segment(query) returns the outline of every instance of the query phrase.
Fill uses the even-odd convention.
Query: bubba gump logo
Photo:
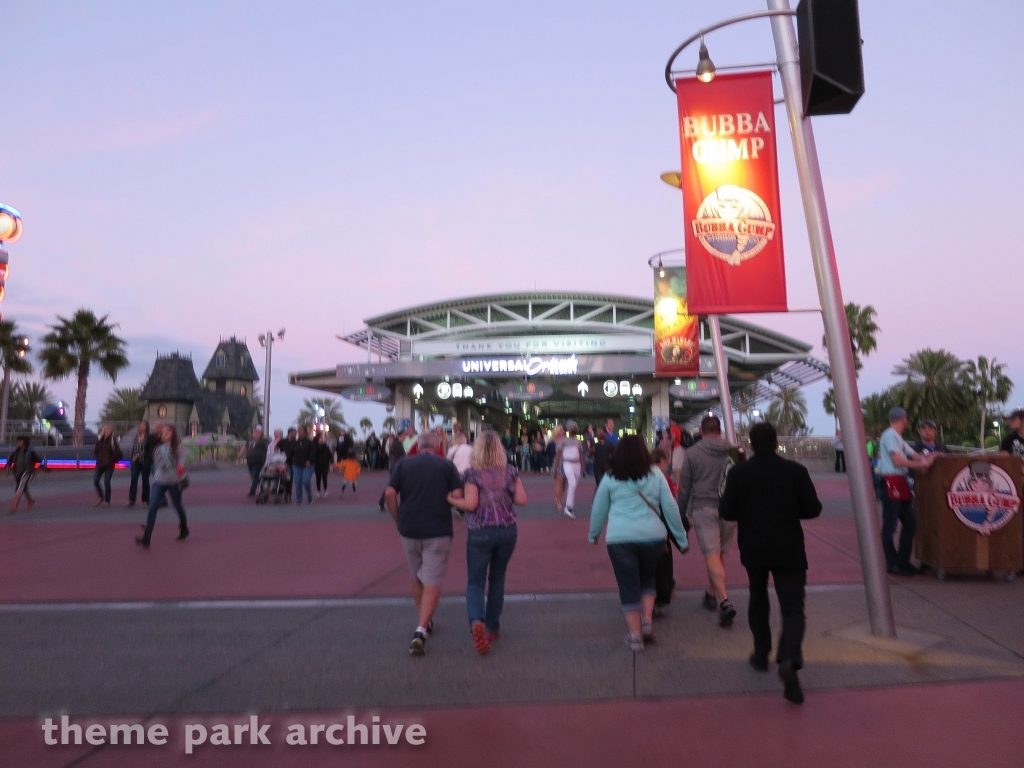
[[[1012,479],[1003,469],[986,461],[973,461],[955,476],[947,495],[947,504],[964,525],[984,535],[989,535],[1007,525],[1019,510],[1021,502]]]
[[[704,199],[698,209],[692,224],[694,234],[709,253],[731,265],[736,266],[760,253],[774,237],[776,225],[772,220],[771,212],[765,202],[753,192],[735,185],[722,185]]]

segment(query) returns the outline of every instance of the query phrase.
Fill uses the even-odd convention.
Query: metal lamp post
[[[839,425],[849,445],[864,446],[866,441],[849,332],[842,297],[813,131],[809,117],[803,116],[801,79],[798,42],[791,16],[797,15],[787,0],[767,0],[768,9],[731,18],[702,29],[674,50],[665,68],[665,78],[673,92],[672,64],[682,50],[699,39],[702,45],[698,65],[705,83],[713,80],[715,70],[703,41],[709,32],[743,21],[766,17],[770,19],[794,152],[828,349]],[[849,480],[871,631],[877,637],[894,638],[896,630],[881,541],[880,524],[868,458],[865,451],[853,450],[848,453]]]
[[[263,423],[263,434],[269,437],[271,435],[270,428],[270,407],[272,360],[272,351],[275,340],[275,334],[271,331],[258,335],[258,340],[261,346],[265,348],[264,406]],[[282,328],[277,332],[276,340],[283,340],[286,330]]]
[[[6,282],[9,272],[8,252],[1,247],[6,243],[12,243],[20,239],[22,232],[22,223],[20,214],[16,209],[0,203],[0,303],[4,299]],[[0,443],[4,440],[6,435],[10,382],[10,361],[5,358],[4,363],[2,404],[0,408]],[[27,355],[29,348],[29,341],[27,337],[23,337],[16,342],[16,352],[22,359]]]

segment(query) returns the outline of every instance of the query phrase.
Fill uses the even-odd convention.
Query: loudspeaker
[[[797,7],[797,19],[802,86],[805,116],[850,113],[864,91],[864,82],[858,7],[857,0],[801,0]]]

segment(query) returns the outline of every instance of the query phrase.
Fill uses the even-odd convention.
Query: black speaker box
[[[801,0],[797,7],[797,19],[802,87],[805,116],[850,113],[864,91],[864,82],[858,7],[857,0]]]

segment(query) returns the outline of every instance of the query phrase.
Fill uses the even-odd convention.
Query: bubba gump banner
[[[787,302],[778,186],[772,72],[718,75],[710,84],[691,78],[676,80],[682,162],[681,184],[683,199],[689,311],[695,314],[787,311]]]
[[[686,267],[665,267],[655,271],[654,353],[655,359],[655,376],[675,377],[682,376],[697,376],[699,372],[699,325],[698,316],[688,313],[686,273]]]

